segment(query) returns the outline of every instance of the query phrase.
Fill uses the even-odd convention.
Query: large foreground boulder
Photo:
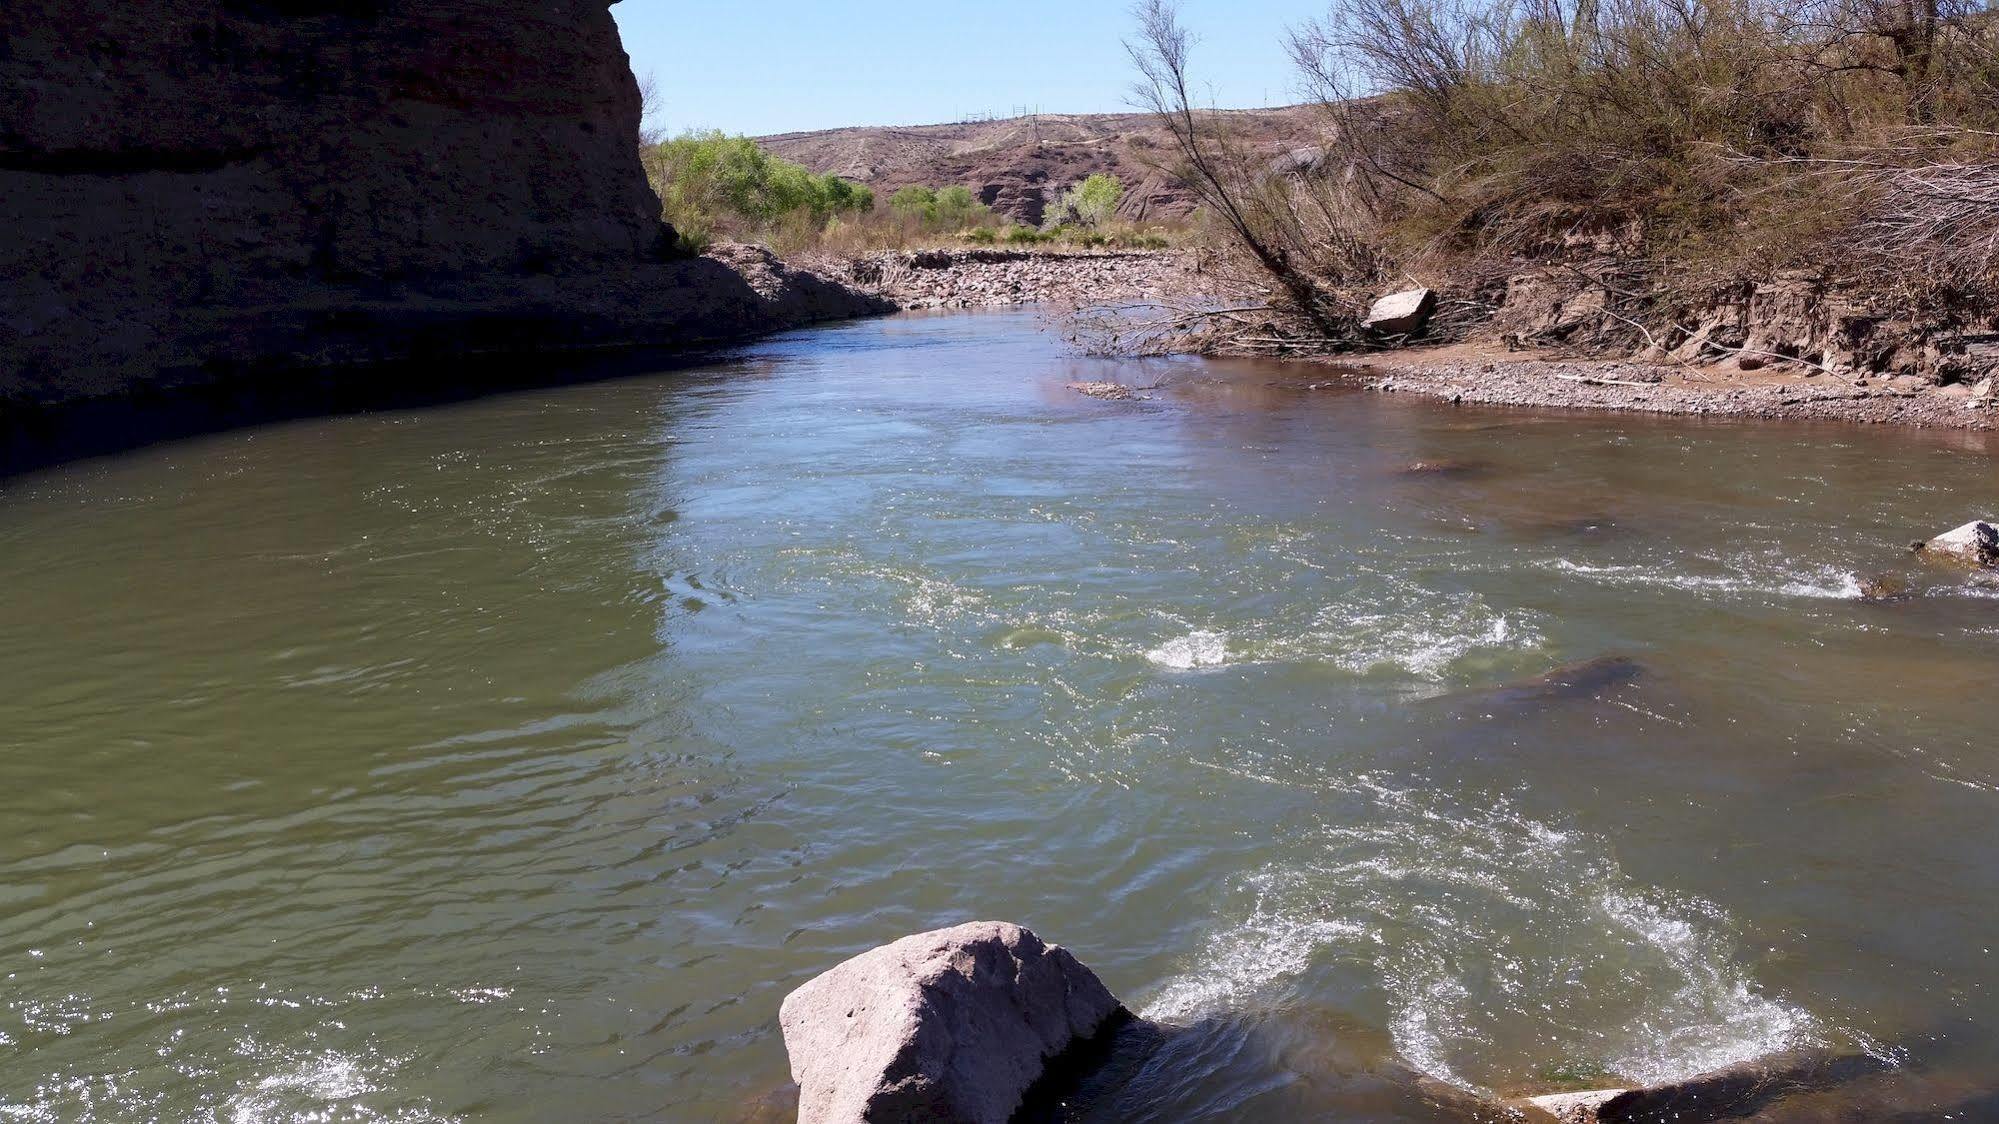
[[[1063,948],[1048,944],[1023,927],[1003,922],[976,922],[907,937],[848,960],[796,989],[782,1003],[780,1019],[794,1079],[801,1086],[799,1124],[902,1124],[1005,1124],[1055,1059],[1113,1025],[1124,1009],[1097,977]]]

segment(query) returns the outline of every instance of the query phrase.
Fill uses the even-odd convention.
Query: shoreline
[[[1729,365],[1679,365],[1642,359],[1585,358],[1563,355],[1509,352],[1497,346],[1477,343],[1413,348],[1363,357],[1346,355],[1316,359],[1373,392],[1411,394],[1463,404],[1769,421],[1824,421],[1988,432],[1999,428],[1999,408],[1972,403],[1972,388],[1963,385],[1937,386],[1914,376],[1873,377],[1854,380],[1784,364],[1743,371]]]
[[[1601,357],[1551,351],[1516,351],[1492,340],[1420,345],[1372,353],[1253,356],[1304,361],[1330,368],[1363,389],[1481,405],[1765,421],[1824,421],[1980,432],[1999,430],[1999,408],[1976,406],[1968,385],[1939,386],[1913,374],[1849,379],[1779,359],[1747,368],[1736,363],[1686,364],[1652,359]],[[1196,299],[1223,283],[1193,269],[1194,251],[1076,251],[998,248],[963,248],[875,253],[813,265],[822,272],[844,274],[853,284],[895,304],[899,311],[952,310]],[[1224,347],[1209,357],[1235,357]]]
[[[428,341],[400,356],[304,364],[254,364],[184,382],[169,377],[119,393],[51,402],[0,402],[0,479],[77,460],[264,422],[455,401],[491,393],[621,376],[688,365],[724,349],[783,331],[893,313],[1072,307],[1094,303],[1186,300],[1221,283],[1194,268],[1194,251],[969,248],[882,252],[850,257],[809,254],[783,261],[759,247],[723,243],[685,268],[728,278],[736,291],[687,286],[695,296],[670,319],[625,339],[601,330],[562,340],[517,330]],[[1833,422],[1979,433],[1999,432],[1999,407],[1974,405],[1968,385],[1938,386],[1911,375],[1853,380],[1782,362],[1753,369],[1509,350],[1496,342],[1474,341],[1365,353],[1259,357],[1314,364],[1359,389],[1474,405],[1777,422]]]
[[[784,261],[760,247],[724,242],[697,258],[637,268],[612,277],[591,275],[544,278],[533,294],[498,312],[474,299],[442,300],[429,293],[403,300],[348,305],[344,332],[321,328],[309,347],[273,348],[205,366],[161,366],[150,379],[97,393],[46,399],[0,394],[0,480],[81,460],[254,425],[375,410],[421,407],[534,388],[595,381],[698,365],[729,349],[787,331],[895,313],[895,305],[820,269]]]
[[[1201,291],[1203,279],[1189,250],[1058,249],[968,246],[930,249],[874,252],[824,261],[807,254],[798,260],[896,305],[899,311],[956,310],[1034,306],[1079,306],[1100,303],[1157,301]]]

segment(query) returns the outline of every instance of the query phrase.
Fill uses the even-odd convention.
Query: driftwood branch
[[[1632,380],[1627,380],[1588,375],[1553,373],[1552,378],[1593,386],[1620,386],[1644,389],[1656,389],[1658,384]]]

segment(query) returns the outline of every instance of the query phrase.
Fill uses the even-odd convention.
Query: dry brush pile
[[[1355,327],[1367,296],[1415,282],[1443,291],[1447,317],[1432,334],[1461,333],[1498,318],[1530,288],[1539,295],[1531,316],[1515,311],[1514,334],[1710,357],[1756,343],[1757,317],[1789,316],[1790,326],[1765,332],[1768,349],[1827,364],[1916,366],[1948,379],[1952,339],[1993,329],[1999,308],[1999,10],[1978,0],[1339,0],[1325,16],[1293,30],[1289,52],[1325,112],[1324,145],[1273,163],[1233,144],[1193,110],[1187,41],[1167,0],[1147,0],[1133,48],[1143,98],[1173,132],[1178,172],[1195,188],[1237,262],[1268,279],[1280,329],[1335,342],[1363,342]]]

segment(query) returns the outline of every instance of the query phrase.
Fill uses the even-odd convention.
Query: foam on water
[[[1430,682],[1443,681],[1458,663],[1476,655],[1529,651],[1542,645],[1544,638],[1527,613],[1497,611],[1475,592],[1442,592],[1399,577],[1369,582],[1334,603],[1316,609],[1308,622],[1258,621],[1224,630],[1200,629],[1157,646],[1144,654],[1153,664],[1178,670],[1239,664],[1290,663],[1327,663],[1356,676],[1392,670]]]
[[[1685,568],[1651,565],[1593,565],[1564,558],[1551,561],[1552,569],[1617,586],[1661,588],[1692,592],[1792,597],[1801,599],[1858,600],[1863,592],[1859,574],[1831,565],[1800,567],[1794,563],[1742,557],[1706,560],[1724,572],[1703,574]]]
[[[214,1098],[197,1117],[177,1116],[166,1092],[175,1082],[186,1088],[202,1088],[214,1080],[216,1072],[202,1060],[171,1060],[162,1064],[170,1079],[160,1071],[93,1072],[52,1076],[31,1087],[0,1091],[0,1119],[15,1124],[60,1124],[85,1119],[129,1120],[201,1119],[238,1124],[455,1124],[460,1118],[434,1112],[398,1090],[395,1076],[409,1061],[371,1051],[363,1053],[278,1047],[254,1038],[238,1041],[233,1053],[254,1063],[262,1072],[253,1082]],[[176,1039],[158,1049],[160,1058],[176,1059],[179,1043]]]
[[[232,1096],[217,1117],[233,1124],[271,1124],[338,1120],[369,1124],[447,1124],[447,1119],[423,1109],[406,1106],[377,1111],[366,1105],[367,1098],[386,1089],[386,1077],[407,1063],[408,1058],[366,1057],[335,1050],[313,1053],[273,1051],[257,1042],[244,1042],[242,1052],[265,1060],[272,1068],[252,1086]]]
[[[1146,653],[1146,658],[1154,664],[1174,670],[1185,670],[1221,666],[1229,661],[1228,638],[1224,633],[1208,631],[1196,631],[1187,635],[1173,639]]]
[[[1310,970],[1363,971],[1359,986],[1378,987],[1396,1050],[1405,1062],[1441,1080],[1475,1091],[1533,1081],[1538,1073],[1557,1068],[1645,1083],[1673,1079],[1784,1049],[1825,1042],[1831,1031],[1798,1005],[1760,991],[1736,948],[1728,916],[1710,903],[1639,884],[1620,870],[1604,841],[1525,817],[1500,799],[1483,808],[1463,807],[1427,791],[1395,789],[1363,781],[1344,788],[1359,814],[1319,829],[1298,854],[1240,879],[1225,910],[1237,918],[1207,939],[1191,970],[1163,984],[1145,1008],[1147,1017],[1178,1021],[1271,1004],[1272,995]]]
[[[1297,915],[1259,908],[1241,925],[1212,934],[1200,954],[1202,970],[1173,978],[1144,1007],[1145,1018],[1169,1022],[1188,1022],[1207,1014],[1263,1007],[1272,988],[1308,969],[1321,948],[1367,937],[1367,929],[1353,922]],[[1266,874],[1250,878],[1252,886],[1269,880]]]
[[[1475,594],[1430,597],[1421,607],[1402,603],[1342,604],[1325,609],[1320,615],[1321,639],[1331,649],[1333,663],[1358,675],[1384,668],[1397,669],[1431,681],[1441,680],[1453,665],[1479,651],[1524,650],[1540,646],[1541,636],[1533,627],[1492,609]]]

